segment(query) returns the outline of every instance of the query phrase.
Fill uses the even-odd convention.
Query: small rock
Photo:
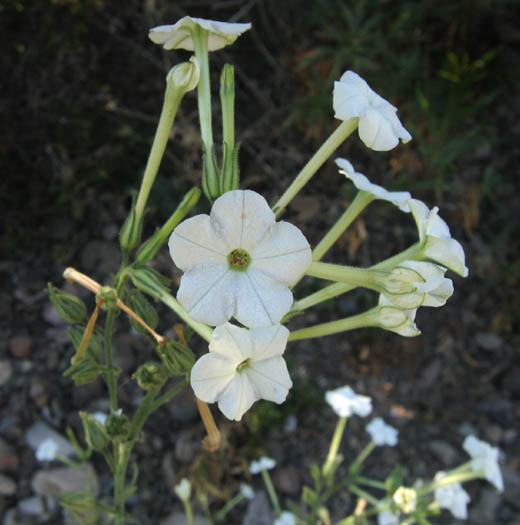
[[[0,439],[0,471],[9,471],[13,472],[17,470],[19,462],[18,456],[12,447],[7,444],[4,440]]]
[[[201,449],[201,444],[200,439],[196,438],[191,430],[181,432],[176,440],[175,445],[175,455],[176,459],[182,463],[191,463],[194,458],[197,451]]]
[[[266,495],[263,491],[255,492],[255,497],[249,502],[244,519],[243,520],[242,525],[272,525],[274,519],[274,515]]]
[[[493,488],[485,487],[481,490],[479,499],[470,507],[469,518],[469,522],[473,525],[488,525],[498,523],[496,519],[497,511],[501,503],[501,495]]]
[[[7,383],[11,377],[12,375],[12,365],[10,361],[8,360],[0,360],[0,387]]]
[[[9,346],[10,352],[13,357],[20,359],[25,359],[29,357],[31,351],[32,345],[32,341],[30,337],[24,336],[17,336],[10,339]]]
[[[277,489],[290,495],[295,495],[299,493],[300,489],[300,476],[298,470],[294,466],[290,465],[289,466],[277,469],[273,476],[273,483]]]
[[[85,468],[81,469],[68,467],[45,470],[41,470],[35,473],[31,481],[31,485],[35,493],[39,495],[50,496],[54,496],[62,492],[68,492],[84,490],[92,490],[96,495],[98,490],[97,478],[92,467],[89,465]]]
[[[32,398],[37,406],[41,408],[47,404],[48,400],[47,390],[48,386],[45,380],[39,377],[34,377],[31,381],[29,392],[30,397]]]
[[[459,454],[455,448],[449,443],[445,441],[441,440],[434,440],[429,443],[429,447],[431,451],[434,455],[443,465],[443,466],[450,467],[454,466],[457,462]]]
[[[498,399],[486,402],[481,405],[480,409],[488,415],[493,422],[497,423],[503,427],[509,427],[512,425],[514,417],[513,405],[511,401],[506,399]]]
[[[297,430],[298,424],[298,420],[296,416],[291,414],[287,418],[285,422],[283,427],[283,431],[287,434],[289,434],[293,433]]]
[[[7,496],[11,495],[15,493],[17,488],[16,484],[12,479],[7,476],[0,474],[0,495]]]
[[[520,473],[504,465],[501,469],[504,480],[504,499],[513,506],[518,509],[520,509]]]
[[[516,365],[509,369],[505,374],[503,378],[503,386],[506,391],[511,393],[515,398],[520,398],[520,366]]]
[[[53,500],[48,497],[44,503],[42,497],[34,496],[21,500],[18,504],[18,508],[22,513],[35,516],[43,516],[53,510],[55,506],[55,504]]]
[[[482,332],[476,334],[475,339],[478,346],[485,350],[490,351],[496,351],[500,349],[504,344],[504,340],[499,336],[495,334],[491,333],[486,333]]]
[[[188,523],[185,514],[181,512],[175,512],[160,522],[160,525],[188,525]],[[198,515],[193,515],[193,521],[194,525],[209,525],[209,521],[205,517]]]
[[[75,452],[74,448],[69,441],[43,422],[35,422],[28,430],[25,435],[25,439],[29,446],[35,450],[37,450],[41,443],[48,439],[52,439],[57,444],[57,453],[66,456],[72,456]]]
[[[63,327],[68,326],[66,322],[60,315],[56,309],[50,301],[43,306],[42,312],[42,316],[45,321],[49,324],[55,327]]]

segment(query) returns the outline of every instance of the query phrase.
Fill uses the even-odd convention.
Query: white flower
[[[269,470],[273,469],[276,465],[276,461],[274,459],[267,457],[262,457],[258,460],[252,461],[249,469],[251,474],[255,475],[265,470]]]
[[[243,497],[250,500],[254,499],[255,494],[253,489],[248,485],[244,483],[240,483],[240,492]]]
[[[431,210],[421,201],[414,199],[410,199],[409,204],[417,226],[420,240],[423,244],[422,255],[448,268],[464,277],[468,276],[468,269],[465,265],[465,256],[464,251],[460,243],[451,237],[449,228],[445,221],[438,216],[438,208],[436,207]]]
[[[251,23],[229,23],[185,16],[173,25],[163,25],[151,29],[149,33],[149,37],[154,43],[163,45],[164,48],[168,50],[182,48],[190,51],[194,51],[194,41],[193,34],[197,27],[208,32],[208,50],[211,51],[220,49],[232,43],[243,33],[251,28]]]
[[[366,427],[367,432],[370,434],[372,439],[376,445],[381,446],[387,445],[392,447],[396,445],[398,441],[398,430],[391,426],[385,423],[381,418],[377,417],[372,420]]]
[[[169,240],[170,253],[175,264],[184,272],[177,295],[178,300],[194,320],[214,326],[225,323],[233,316],[242,324],[248,327],[266,326],[278,323],[291,307],[293,300],[289,285],[297,281],[311,263],[312,257],[308,242],[298,228],[286,222],[275,222],[274,214],[263,197],[252,191],[235,190],[225,193],[214,202],[210,216],[201,214],[184,221],[176,227]]]
[[[280,325],[250,329],[241,328],[228,323],[215,328],[209,347],[209,353],[203,356],[196,362],[191,371],[191,384],[197,398],[208,403],[218,402],[219,408],[228,419],[240,420],[245,412],[259,399],[265,399],[279,404],[284,401],[292,384],[283,356],[289,332],[284,326]]]
[[[371,183],[368,178],[364,175],[355,171],[353,165],[347,160],[339,157],[335,162],[341,173],[351,180],[358,190],[367,192],[373,195],[375,199],[379,199],[389,201],[404,212],[410,212],[410,208],[407,201],[411,199],[411,194],[405,191],[401,192],[390,192],[378,185]]]
[[[368,148],[378,151],[389,151],[399,144],[399,138],[404,143],[410,141],[412,137],[402,125],[396,114],[397,109],[386,100],[373,91],[362,77],[351,71],[346,71],[339,80],[334,83],[333,104],[336,118],[343,120],[359,117],[358,131],[360,138]]]
[[[397,506],[405,513],[410,513],[415,511],[417,503],[417,493],[414,489],[401,486],[394,492],[393,499]]]
[[[468,515],[467,510],[467,505],[470,501],[470,496],[463,488],[460,483],[453,483],[453,484],[442,486],[435,489],[434,493],[434,497],[440,507],[449,510],[456,519],[467,519]],[[446,473],[441,471],[436,474],[433,481],[437,481],[443,479],[446,475]]]
[[[418,309],[403,309],[395,306],[384,294],[380,294],[378,303],[379,309],[379,325],[380,327],[406,337],[413,337],[418,335],[421,333],[414,322],[417,310]]]
[[[486,479],[495,486],[498,491],[502,492],[504,488],[503,480],[500,468],[498,463],[499,451],[498,449],[472,435],[466,437],[463,443],[463,448],[472,458],[472,469],[476,472],[483,472]]]
[[[439,307],[444,305],[454,290],[452,281],[444,276],[446,269],[434,263],[419,261],[404,261],[394,268],[385,281],[383,294],[393,305],[406,309],[413,309],[422,306]]]
[[[35,452],[36,460],[43,461],[52,461],[56,459],[56,455],[59,449],[57,442],[52,438],[46,438],[39,444]]]
[[[100,411],[99,411],[92,413],[92,417],[102,425],[104,425],[106,420],[108,416],[104,413]]]
[[[331,391],[327,391],[325,397],[326,401],[332,408],[339,417],[348,417],[354,414],[364,417],[368,416],[372,410],[371,397],[356,394],[349,386],[345,386]]]
[[[387,509],[378,513],[378,525],[399,525],[400,521],[399,517],[399,513],[394,514],[394,513]]]
[[[296,523],[296,516],[292,513],[288,511],[283,511],[278,518],[274,520],[273,525],[295,525]]]
[[[189,501],[191,494],[191,484],[187,478],[183,478],[178,484],[174,486],[174,490],[178,497],[184,502]]]

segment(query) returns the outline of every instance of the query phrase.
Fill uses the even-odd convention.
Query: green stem
[[[112,341],[113,323],[116,313],[116,309],[110,309],[107,315],[104,338],[105,348],[106,367],[105,378],[108,388],[111,411],[114,412],[118,410],[117,393],[117,378],[114,373],[112,354]]]
[[[275,204],[273,210],[277,218],[281,215],[284,210],[289,203],[305,185],[331,155],[342,143],[358,126],[358,118],[353,118],[341,123],[303,168],[288,188]]]
[[[322,468],[323,476],[328,477],[334,465],[344,432],[347,421],[347,417],[340,417],[338,420],[331,442],[331,443],[326,460]]]
[[[142,217],[149,194],[159,168],[167,143],[177,110],[184,94],[184,91],[175,86],[173,82],[167,80],[167,85],[162,110],[147,163],[136,203],[136,214],[138,223],[142,222]]]
[[[197,87],[199,116],[201,133],[202,140],[209,154],[213,145],[212,121],[211,98],[209,64],[208,41],[207,31],[196,24],[193,31],[194,51],[200,67],[200,79]]]
[[[361,452],[357,458],[352,464],[349,468],[350,472],[354,473],[360,470],[360,468],[365,460],[370,454],[374,449],[376,447],[376,443],[374,441],[370,441],[366,446]],[[356,479],[362,479],[360,476]]]
[[[389,275],[389,272],[367,268],[361,268],[314,261],[310,265],[306,271],[306,275],[357,286],[371,289],[376,291],[381,292],[384,287],[386,277]]]
[[[150,413],[154,412],[158,408],[164,404],[168,402],[178,393],[189,384],[189,379],[186,377],[178,384],[170,390],[161,396],[156,399],[152,404],[150,408]]]
[[[194,520],[193,513],[190,500],[189,499],[187,500],[183,500],[183,501],[185,512],[187,523],[187,525],[192,525],[194,524]]]
[[[353,484],[348,484],[348,488],[351,492],[364,499],[370,503],[375,506],[379,505],[380,501],[376,498],[374,497],[370,494]]]
[[[215,518],[216,521],[220,521],[237,505],[245,498],[240,492],[230,500],[216,513]]]
[[[277,516],[279,516],[281,512],[280,504],[269,474],[268,470],[262,470],[261,473],[273,507]]]
[[[380,481],[374,480],[372,480],[363,476],[356,476],[355,480],[356,482],[357,483],[365,485],[370,487],[379,489],[384,490],[386,491],[386,487],[385,483]]]
[[[470,472],[463,472],[452,474],[448,474],[444,477],[425,486],[417,490],[419,495],[423,495],[432,492],[438,488],[456,483],[461,483],[475,479],[480,479],[485,478],[484,471],[472,471]]]

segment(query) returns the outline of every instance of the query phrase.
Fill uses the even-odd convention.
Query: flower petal
[[[265,274],[288,285],[295,283],[312,262],[312,253],[308,242],[300,230],[295,226],[289,223],[283,221],[275,224],[271,231],[271,235],[267,237],[250,251],[252,260],[251,267],[260,270]]]
[[[249,330],[233,325],[229,322],[222,325],[217,326],[213,332],[209,348],[210,352],[216,353],[224,357],[234,363],[235,369],[238,364],[252,356],[254,352],[252,337]]]
[[[231,361],[224,358],[218,354],[209,353],[202,356],[194,365],[191,371],[191,384],[197,398],[208,403],[212,403],[216,401],[235,375],[236,369],[236,365]]]
[[[375,109],[370,109],[361,116],[359,121],[358,130],[360,138],[367,147],[376,151],[387,151],[392,149],[398,145],[399,139],[389,121],[383,117],[379,111]]]
[[[184,270],[198,264],[206,264],[213,263],[222,264],[227,266],[227,256],[228,252],[222,242],[215,234],[211,227],[210,219],[208,215],[201,214],[188,219],[179,224],[175,229],[171,235],[168,243],[171,256],[175,264],[179,269]]]
[[[237,373],[222,394],[218,403],[219,408],[228,419],[239,421],[243,415],[252,405],[258,398],[252,384],[250,382],[248,376],[244,373]]]
[[[189,268],[182,277],[177,295],[178,300],[194,320],[214,326],[222,324],[229,320],[233,314],[235,303],[236,278],[237,272],[233,272],[225,265],[200,265]]]
[[[266,359],[277,356],[283,355],[286,347],[289,334],[289,330],[283,325],[277,324],[277,325],[254,328],[250,330],[252,337],[254,346],[251,355],[253,361],[258,361],[262,359]]]
[[[352,89],[352,86],[341,81],[334,81],[333,100],[333,106],[335,113],[335,118],[342,120],[347,120],[354,117],[358,117],[369,109],[369,104],[366,95],[357,89]]]
[[[254,386],[259,398],[275,402],[279,404],[285,401],[289,390],[292,386],[292,382],[289,375],[285,361],[282,357],[276,357],[257,361],[251,360],[249,366],[244,372]]]

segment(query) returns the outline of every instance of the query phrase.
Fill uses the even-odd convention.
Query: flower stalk
[[[207,404],[196,397],[196,402],[203,423],[207,432],[207,436],[203,440],[203,447],[210,452],[214,452],[220,448],[221,442],[221,434],[216,425],[210,409]]]
[[[322,468],[322,473],[327,479],[333,471],[336,461],[337,455],[339,448],[344,432],[348,417],[342,416],[344,417],[339,417],[333,436],[326,460]]]

